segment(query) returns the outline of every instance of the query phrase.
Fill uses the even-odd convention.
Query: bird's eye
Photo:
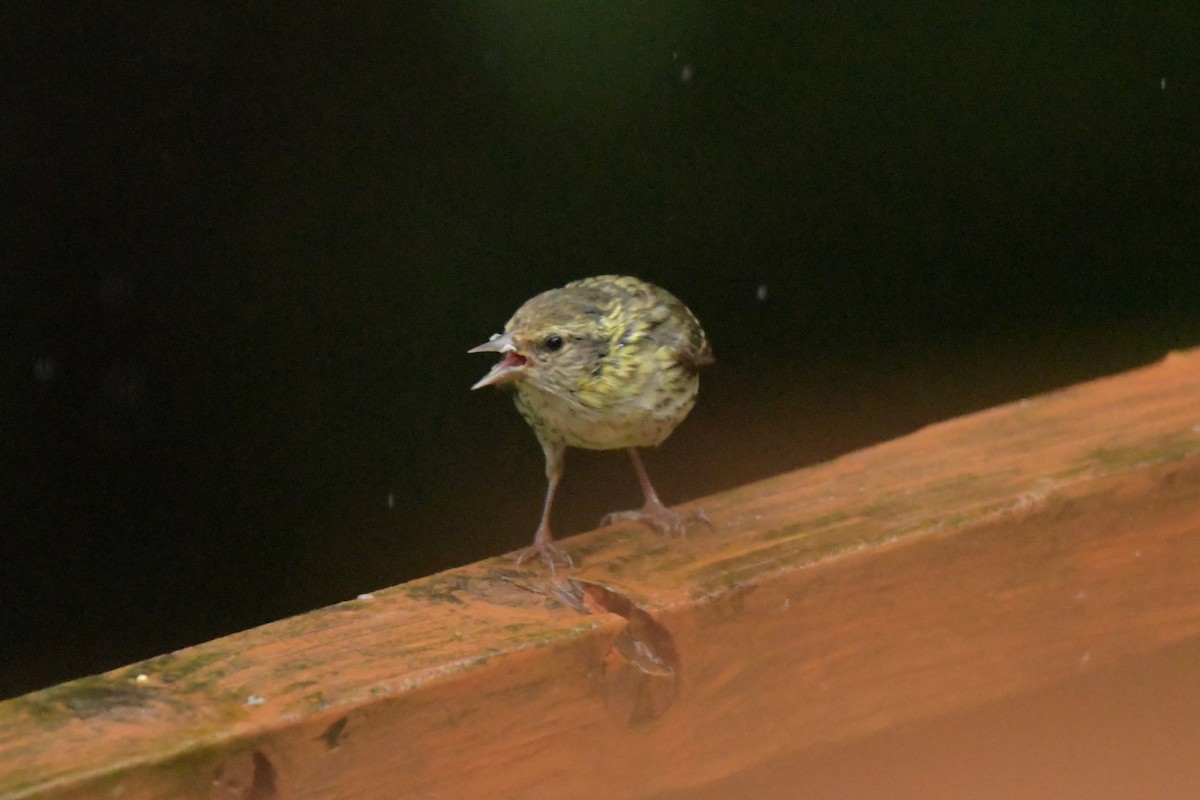
[[[560,350],[564,346],[564,341],[560,335],[556,334],[551,334],[543,341],[543,346],[548,350],[552,352]]]

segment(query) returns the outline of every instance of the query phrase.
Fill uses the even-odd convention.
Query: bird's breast
[[[641,447],[660,444],[688,414],[694,405],[698,389],[697,376],[679,373],[669,388],[658,384],[651,390],[628,392],[546,391],[525,382],[516,388],[516,406],[541,439],[559,440],[572,447],[603,450],[634,446]]]

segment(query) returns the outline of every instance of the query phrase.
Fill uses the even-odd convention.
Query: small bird
[[[537,554],[553,571],[556,562],[571,566],[570,556],[554,543],[550,528],[551,508],[562,473],[566,446],[598,450],[627,448],[645,498],[643,508],[609,514],[601,524],[620,520],[641,521],[664,533],[682,535],[690,518],[711,524],[701,510],[682,515],[663,505],[649,479],[636,448],[658,445],[682,422],[694,405],[698,390],[698,370],[714,360],[705,334],[692,312],[668,291],[633,277],[608,275],[578,280],[535,296],[519,308],[500,333],[468,352],[497,352],[504,356],[472,389],[512,383],[518,410],[534,431],[544,451],[548,486],[540,520],[532,545],[518,552],[517,564]]]

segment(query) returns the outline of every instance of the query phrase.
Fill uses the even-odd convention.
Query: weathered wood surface
[[[554,577],[497,558],[0,704],[0,798],[279,798],[646,797],[709,785],[778,756],[997,700],[1200,635],[1200,352],[1192,350],[1147,368],[929,427],[899,440],[702,500],[716,527],[671,543],[633,525],[614,526],[567,540],[580,568]]]

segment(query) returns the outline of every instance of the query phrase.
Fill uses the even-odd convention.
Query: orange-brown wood
[[[1010,697],[1200,635],[1200,350],[1172,355],[1150,367],[926,428],[901,439],[701,501],[715,527],[671,542],[633,525],[614,526],[567,540],[579,568],[553,576],[497,558],[0,704],[0,796],[7,798],[230,798],[645,797],[709,786],[782,756]]]

